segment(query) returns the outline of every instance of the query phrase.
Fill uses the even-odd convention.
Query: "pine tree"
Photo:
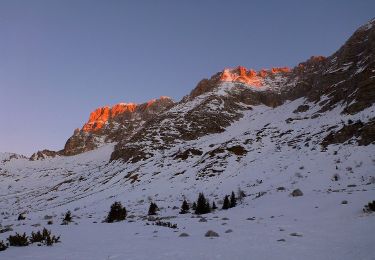
[[[222,209],[229,209],[230,205],[229,197],[227,194],[224,199],[224,200],[223,204]]]
[[[111,206],[110,212],[109,212],[107,217],[105,221],[109,223],[111,223],[115,221],[121,221],[126,219],[127,212],[125,207],[122,206],[121,202],[114,202]]]
[[[210,213],[211,212],[211,208],[210,203],[208,199],[206,199],[205,212],[206,213]]]
[[[184,200],[181,207],[180,214],[185,214],[189,212],[189,206],[186,200]]]
[[[199,193],[198,199],[196,205],[195,213],[198,214],[203,214],[210,213],[211,210],[210,207],[208,200],[207,201],[203,193]]]
[[[217,208],[217,207],[214,201],[213,200],[212,206],[212,210],[216,210]]]
[[[197,206],[196,202],[193,202],[192,209],[195,211],[197,207]]]
[[[230,208],[232,208],[236,206],[237,204],[237,200],[235,196],[235,193],[232,191],[230,199]]]
[[[148,215],[156,215],[156,211],[158,210],[158,207],[156,203],[152,202],[151,201],[148,213]]]

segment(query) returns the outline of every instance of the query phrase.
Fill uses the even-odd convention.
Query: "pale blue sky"
[[[120,102],[143,102],[162,95],[169,96],[177,100],[189,93],[199,80],[227,67],[242,65],[255,69],[277,66],[293,66],[313,55],[330,55],[340,47],[355,29],[375,16],[375,1],[218,1],[93,1],[70,0],[60,1],[51,0],[41,1],[0,0],[0,118],[0,151],[16,152],[29,155],[33,152],[44,148],[57,150],[62,148],[74,129],[83,125],[92,110],[99,106],[110,105]]]

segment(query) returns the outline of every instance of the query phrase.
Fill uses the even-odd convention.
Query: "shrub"
[[[39,231],[35,233],[33,232],[31,233],[30,242],[30,243],[34,243],[43,242],[43,236],[41,232]]]
[[[149,207],[148,214],[149,215],[156,215],[156,211],[159,210],[159,209],[156,203],[152,202],[151,202]]]
[[[125,207],[122,206],[121,202],[114,202],[111,206],[110,212],[109,212],[105,222],[111,223],[115,221],[121,221],[126,219],[127,212]]]
[[[160,226],[166,227],[170,228],[175,229],[177,228],[177,224],[172,224],[171,222],[167,222],[157,221],[156,220],[155,225]]]
[[[181,207],[180,214],[185,214],[189,212],[189,205],[186,200],[184,200]]]
[[[365,206],[363,210],[363,211],[368,213],[375,212],[375,200],[371,202],[370,202],[366,205]]]
[[[18,221],[25,220],[26,218],[23,214],[19,214],[18,219]]]
[[[224,198],[222,209],[224,209],[225,210],[230,208],[230,204],[229,197],[227,194]]]
[[[237,197],[241,204],[243,201],[243,200],[246,196],[245,192],[240,188],[238,188],[237,193]]]
[[[7,244],[5,244],[1,239],[0,244],[0,251],[3,251],[7,249],[8,248]]]
[[[51,237],[51,231],[50,231],[45,228],[41,231],[43,232],[39,231],[35,233],[33,231],[31,234],[30,243],[42,243],[48,246],[52,246],[54,243],[58,243],[60,238],[60,236],[57,237],[53,235]]]
[[[339,181],[340,178],[339,173],[338,175],[337,173],[333,175],[332,180],[335,181]]]
[[[195,213],[198,214],[206,214],[211,212],[211,210],[209,202],[205,197],[203,193],[199,193],[198,199],[196,205]]]
[[[213,200],[212,206],[212,210],[216,210],[217,208],[217,207],[214,201]]]
[[[237,200],[235,196],[235,193],[232,191],[230,198],[230,208],[232,208],[236,206],[237,204]]]
[[[68,210],[65,214],[62,224],[65,225],[70,224],[68,223],[72,222],[72,218],[70,210],[69,212]]]
[[[29,244],[28,238],[25,233],[22,235],[21,235],[17,233],[14,236],[10,235],[7,240],[8,240],[10,246],[15,246],[19,247],[24,246],[28,246]]]

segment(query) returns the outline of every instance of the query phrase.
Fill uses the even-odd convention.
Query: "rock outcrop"
[[[112,107],[107,106],[99,108],[92,112],[87,123],[83,126],[81,130],[76,130],[73,135],[67,141],[64,148],[61,153],[67,156],[73,155],[92,150],[106,143],[117,142],[121,140],[124,141],[134,134],[144,123],[174,105],[173,100],[168,97],[163,96],[158,99],[154,99],[142,104],[128,103],[123,103],[117,104]]]

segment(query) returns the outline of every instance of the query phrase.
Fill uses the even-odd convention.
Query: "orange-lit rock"
[[[160,106],[168,106],[174,102],[167,96],[163,96],[158,99],[153,99],[144,104],[126,103],[121,103],[117,104],[112,107],[107,106],[99,108],[92,112],[87,123],[83,126],[82,131],[86,132],[90,132],[97,131],[103,128],[103,127],[108,121],[126,113],[133,113],[137,110],[144,111],[148,111],[152,107],[157,110],[158,110]]]
[[[105,125],[108,120],[126,112],[134,112],[137,106],[137,104],[131,103],[128,104],[124,103],[120,103],[115,105],[111,108],[107,106],[106,107],[102,107],[97,109],[90,114],[89,121],[83,126],[82,130],[86,132],[96,131],[100,129]]]
[[[262,77],[263,78],[267,76],[268,74],[267,70],[263,69],[258,72],[258,76]]]
[[[82,130],[88,132],[97,130],[103,127],[104,123],[108,121],[110,114],[110,107],[106,106],[107,107],[102,107],[97,109],[90,114],[89,121],[84,125]]]
[[[112,118],[118,115],[128,111],[129,112],[134,112],[137,106],[137,104],[133,103],[120,103],[115,105],[111,108],[111,112],[110,117]]]
[[[270,70],[264,70],[264,69],[258,72],[252,69],[248,70],[244,67],[240,66],[234,69],[224,69],[220,77],[220,81],[229,82],[239,82],[255,87],[259,87],[263,86],[263,79],[268,76],[275,74],[282,73],[289,73],[291,70],[287,67],[277,67],[273,68]]]
[[[271,70],[272,74],[281,73],[287,73],[291,71],[291,69],[287,67],[273,67]]]

